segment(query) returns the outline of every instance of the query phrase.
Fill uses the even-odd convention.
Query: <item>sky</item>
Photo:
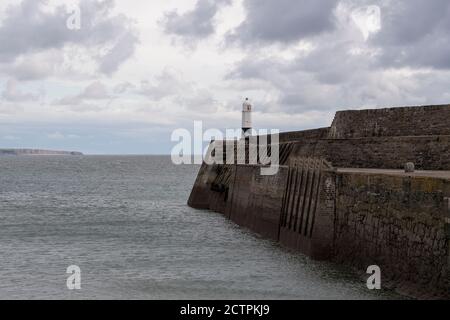
[[[125,1],[103,0],[58,1],[30,0],[1,0],[0,5],[0,148],[38,148],[82,151],[88,154],[168,154],[176,143],[171,141],[172,131],[181,128],[193,131],[195,121],[202,121],[204,129],[215,129],[240,128],[242,101],[249,96],[254,108],[253,122],[256,129],[298,130],[329,126],[336,110],[418,105],[447,104],[450,98],[450,0],[218,0],[129,0]]]

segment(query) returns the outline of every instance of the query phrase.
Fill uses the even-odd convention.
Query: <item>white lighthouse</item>
[[[252,106],[250,103],[248,98],[247,97],[243,104],[242,117],[242,126],[243,136],[247,137],[252,134],[251,133],[252,129]]]

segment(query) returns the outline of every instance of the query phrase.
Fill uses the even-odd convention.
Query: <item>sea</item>
[[[252,231],[238,226],[218,213],[193,209],[187,206],[187,200],[199,169],[197,165],[173,165],[169,156],[0,156],[0,299],[244,299],[397,299],[402,298],[387,290],[368,290],[365,280],[344,267],[328,262],[315,261],[304,255],[281,247],[278,243],[262,238]]]

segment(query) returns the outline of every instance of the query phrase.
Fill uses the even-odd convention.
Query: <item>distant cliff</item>
[[[84,155],[80,152],[62,151],[47,150],[35,149],[0,149],[0,156],[13,155],[13,156],[30,155],[64,155],[75,156]]]

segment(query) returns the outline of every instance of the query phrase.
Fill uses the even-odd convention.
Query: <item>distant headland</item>
[[[74,156],[79,156],[84,154],[80,152],[70,151],[57,151],[53,150],[31,149],[0,149],[0,156],[16,156],[43,155],[53,155]]]

